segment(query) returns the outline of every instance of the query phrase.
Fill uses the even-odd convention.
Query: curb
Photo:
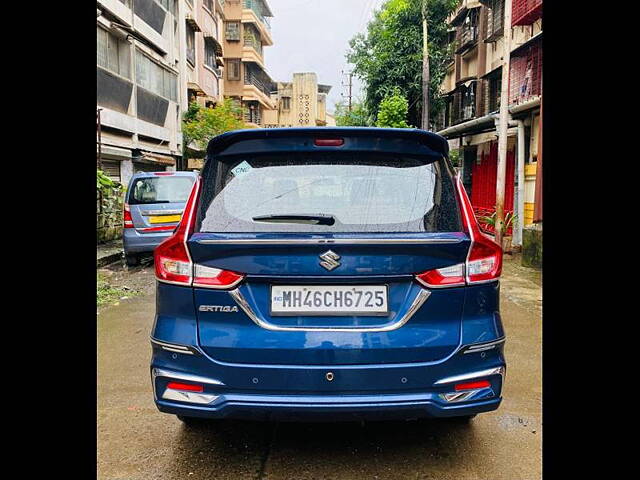
[[[97,268],[103,267],[121,260],[123,255],[123,251],[122,250],[117,252],[103,256],[97,259]]]

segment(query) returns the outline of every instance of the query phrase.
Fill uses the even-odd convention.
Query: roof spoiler
[[[219,135],[210,140],[207,149],[207,157],[262,153],[318,151],[375,151],[399,154],[427,156],[438,158],[448,155],[449,148],[447,140],[443,137],[434,133],[416,129],[371,128],[367,127],[327,127],[293,128],[279,128],[236,130]],[[334,138],[345,139],[341,145],[331,146],[316,145],[315,139],[331,139]]]

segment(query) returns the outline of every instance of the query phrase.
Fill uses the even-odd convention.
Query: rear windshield
[[[214,160],[205,168],[203,182],[204,189],[198,217],[200,232],[299,232],[303,233],[388,232],[447,232],[462,231],[451,177],[443,160],[436,161],[371,154],[292,154],[287,155],[250,157],[224,162]]]
[[[134,181],[129,194],[129,204],[133,205],[138,204],[173,203],[176,202],[186,202],[190,193],[194,181],[194,177],[176,176],[157,176],[153,177],[139,178]]]

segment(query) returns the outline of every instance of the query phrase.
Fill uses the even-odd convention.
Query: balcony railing
[[[270,22],[265,14],[266,9],[263,2],[260,0],[244,0],[243,6],[247,9],[251,9],[255,13],[258,18],[265,26],[269,30],[271,30]]]
[[[244,46],[250,46],[256,50],[261,57],[263,56],[262,44],[260,38],[259,34],[252,25],[246,25],[244,31]]]
[[[542,15],[543,0],[513,0],[512,9],[512,26],[530,25],[540,18]]]
[[[520,104],[540,95],[542,90],[542,44],[540,40],[537,40],[532,43],[512,53],[510,67],[509,104]]]
[[[247,123],[252,123],[256,125],[261,125],[262,121],[261,116],[261,112],[260,107],[258,103],[251,102],[246,105],[244,111],[244,121]]]
[[[477,25],[471,25],[467,26],[458,27],[456,34],[456,53],[461,53],[468,49],[477,43],[478,37],[478,30]]]
[[[251,67],[249,63],[245,63],[244,85],[252,85],[256,87],[268,97],[270,96],[272,82],[267,75],[263,71],[258,68]]]
[[[451,107],[451,124],[454,125],[470,120],[476,117],[476,88],[477,82],[474,82],[468,87],[461,86],[453,95],[453,99]]]

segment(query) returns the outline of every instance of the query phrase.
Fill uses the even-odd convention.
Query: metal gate
[[[477,217],[490,215],[495,212],[498,150],[498,142],[491,142],[489,151],[479,154],[475,162],[473,163],[472,172],[471,202]],[[515,149],[507,151],[507,159],[504,213],[513,212],[514,204],[515,160]],[[493,227],[479,220],[483,228],[488,231],[493,232]],[[510,233],[511,229],[506,233]]]

